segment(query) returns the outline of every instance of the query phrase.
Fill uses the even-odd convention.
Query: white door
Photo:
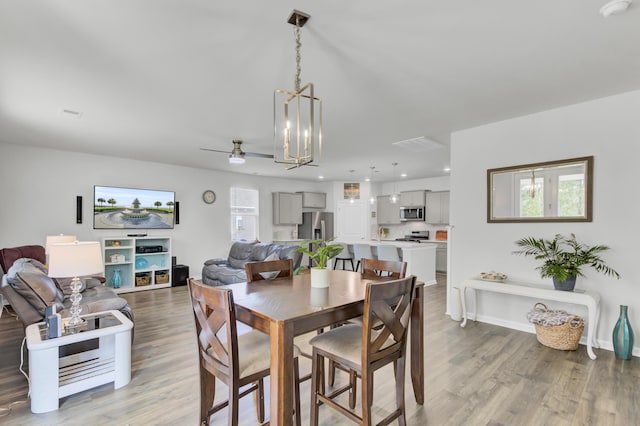
[[[337,237],[343,240],[358,240],[366,238],[366,230],[369,222],[367,204],[362,201],[356,201],[353,203],[347,201],[345,202],[338,202],[337,213]]]

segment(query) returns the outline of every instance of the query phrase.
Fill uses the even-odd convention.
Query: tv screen
[[[95,185],[94,190],[94,229],[170,229],[174,227],[175,195],[174,191],[166,191],[100,186]]]

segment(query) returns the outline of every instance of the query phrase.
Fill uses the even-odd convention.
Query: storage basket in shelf
[[[157,272],[155,275],[155,283],[157,284],[161,284],[168,283],[169,281],[169,276],[168,272]]]
[[[536,303],[533,308],[527,315],[528,320],[535,325],[537,340],[542,344],[551,348],[561,350],[576,350],[579,345],[579,341],[584,329],[584,321],[581,317],[570,314],[565,311],[557,310],[549,310],[543,303]]]
[[[143,286],[150,285],[151,283],[151,279],[150,275],[146,274],[144,275],[136,275],[135,280],[136,286]]]

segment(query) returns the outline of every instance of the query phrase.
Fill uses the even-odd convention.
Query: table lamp
[[[74,235],[68,235],[61,234],[57,235],[49,235],[46,237],[45,250],[46,254],[48,254],[50,245],[54,244],[65,243],[71,243],[76,241],[77,237]]]
[[[66,328],[71,329],[83,325],[85,321],[80,316],[82,308],[79,306],[82,296],[79,291],[81,287],[81,282],[79,277],[103,272],[102,257],[100,243],[96,241],[89,241],[83,242],[75,241],[70,243],[55,243],[48,246],[49,261],[48,276],[54,278],[58,278],[73,277],[71,283],[70,287],[72,291],[70,298],[72,305],[70,309],[71,317],[69,321],[66,325]]]

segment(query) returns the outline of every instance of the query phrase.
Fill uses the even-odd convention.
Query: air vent
[[[65,116],[66,117],[79,119],[82,115],[82,112],[76,110],[68,109],[61,109],[60,111],[61,115]]]
[[[437,149],[443,148],[445,146],[443,144],[437,141],[422,136],[392,143],[393,146],[408,150],[414,152],[425,152]]]

